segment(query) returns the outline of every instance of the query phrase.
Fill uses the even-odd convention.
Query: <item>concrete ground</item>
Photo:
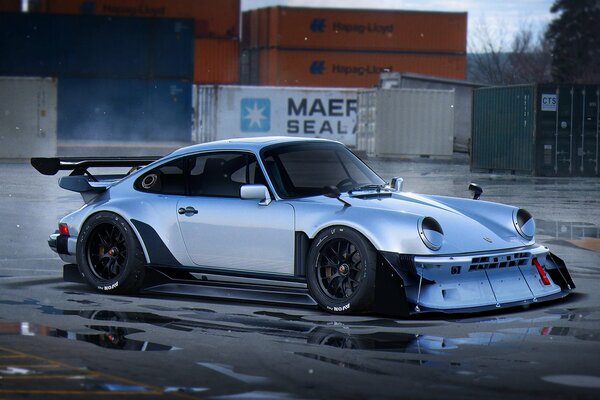
[[[467,197],[467,184],[472,181],[484,187],[483,199],[518,205],[529,210],[538,220],[537,240],[565,260],[578,288],[565,300],[530,307],[476,315],[438,315],[402,320],[372,316],[334,316],[312,309],[158,296],[117,296],[98,294],[85,285],[62,282],[62,264],[46,245],[47,235],[55,230],[58,218],[82,205],[79,195],[58,188],[55,177],[42,176],[25,163],[0,163],[0,398],[149,398],[272,399],[381,399],[385,398],[528,399],[538,398],[595,399],[600,398],[600,180],[596,178],[551,179],[504,175],[470,174],[467,164],[420,161],[368,161],[386,180],[397,174],[405,178],[405,190]]]

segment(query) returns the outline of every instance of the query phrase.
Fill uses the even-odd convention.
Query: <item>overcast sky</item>
[[[498,41],[503,40],[505,44],[509,45],[515,32],[525,26],[531,26],[535,32],[540,32],[553,17],[549,10],[554,0],[241,0],[242,10],[271,6],[276,5],[310,7],[348,8],[371,9],[375,8],[386,9],[468,12],[468,25],[469,45],[470,47],[477,27],[483,24],[487,25],[490,31]]]

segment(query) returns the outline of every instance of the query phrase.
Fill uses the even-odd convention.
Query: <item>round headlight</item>
[[[518,209],[513,214],[513,223],[518,233],[523,237],[528,240],[530,240],[534,238],[536,228],[534,219],[531,214],[527,211],[523,209]]]
[[[442,245],[443,241],[443,231],[440,225],[434,218],[430,217],[425,217],[420,220],[418,226],[418,231],[422,241],[428,248],[435,251],[440,249]]]

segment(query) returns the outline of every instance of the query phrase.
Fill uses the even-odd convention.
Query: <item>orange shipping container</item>
[[[380,73],[385,71],[396,72],[411,72],[435,76],[459,79],[465,79],[466,56],[456,55],[427,55],[388,53],[377,53],[309,51],[288,51],[272,49],[260,51],[258,61],[259,83],[263,85],[286,86],[352,87],[372,87],[378,84]]]
[[[398,50],[439,53],[466,53],[467,13],[431,12],[413,11],[326,9],[310,8],[271,7],[258,10],[259,18],[250,18],[250,24],[259,23],[257,37],[250,37],[251,47],[269,48],[342,49],[387,50],[394,51]]]
[[[233,40],[201,39],[196,39],[195,44],[194,67],[194,82],[202,84],[239,84],[239,40]]]
[[[195,20],[196,37],[239,38],[240,0],[221,0],[217,2],[208,0],[40,0],[31,11],[56,14],[85,14],[119,16],[152,17],[187,18]]]
[[[0,12],[21,12],[21,0],[0,0]]]

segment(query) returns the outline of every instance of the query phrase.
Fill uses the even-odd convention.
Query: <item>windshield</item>
[[[385,185],[384,181],[378,176],[356,156],[344,146],[336,143],[297,143],[277,146],[265,149],[262,153],[263,162],[276,191],[280,197],[285,199],[321,195],[326,187],[335,186],[341,191],[347,191],[367,185]]]

